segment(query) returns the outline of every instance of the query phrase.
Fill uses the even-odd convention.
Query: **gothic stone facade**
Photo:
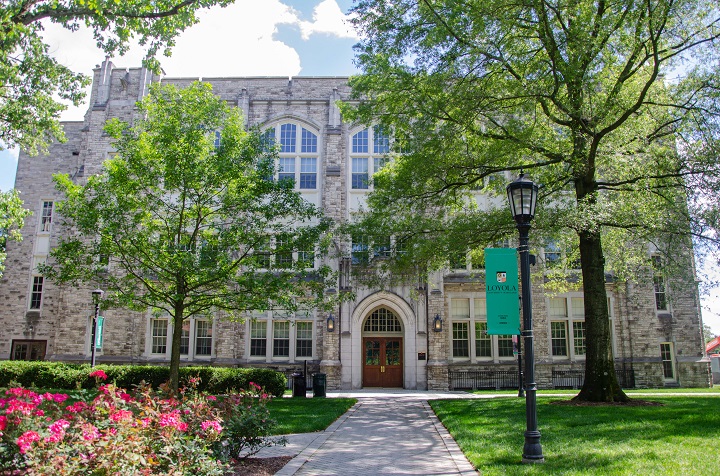
[[[319,312],[290,316],[271,312],[254,315],[240,323],[221,319],[193,319],[186,324],[183,346],[185,362],[238,366],[265,366],[289,372],[298,369],[325,372],[329,389],[351,389],[376,386],[442,390],[467,387],[516,387],[518,365],[511,337],[485,335],[485,296],[482,279],[468,267],[435,273],[426,284],[413,283],[387,289],[371,289],[352,282],[339,283],[352,289],[357,299],[343,304],[335,311],[335,330],[328,332],[325,315]],[[52,145],[47,156],[32,158],[20,153],[16,184],[27,207],[33,211],[23,229],[24,241],[9,244],[6,273],[0,282],[0,359],[39,359],[87,362],[90,356],[91,290],[55,286],[35,273],[35,266],[44,260],[62,230],[54,214],[54,203],[60,199],[52,184],[52,173],[68,173],[79,181],[94,173],[114,149],[101,127],[111,117],[132,121],[135,102],[144,96],[153,81],[189,86],[193,79],[160,78],[141,68],[120,70],[107,60],[95,70],[90,105],[83,122],[64,122],[67,143]],[[281,153],[283,173],[294,173],[298,190],[336,221],[344,221],[364,202],[366,178],[380,165],[388,143],[379,131],[342,121],[336,102],[349,96],[346,78],[318,77],[281,78],[255,77],[251,78],[206,78],[218,95],[242,110],[249,126],[273,129],[288,153]],[[617,364],[627,387],[710,386],[708,358],[704,357],[696,286],[670,282],[652,284],[608,283],[614,350]],[[583,298],[581,290],[554,296],[544,291],[543,267],[553,256],[540,250],[539,265],[533,268],[533,295],[537,382],[541,388],[577,386],[584,364],[584,331]],[[169,359],[171,329],[166,318],[124,310],[107,310],[104,314],[102,347],[96,355],[99,363],[166,363]],[[336,243],[346,257],[329,263],[344,272],[360,259],[361,246]],[[432,327],[437,315],[443,320],[440,333]]]

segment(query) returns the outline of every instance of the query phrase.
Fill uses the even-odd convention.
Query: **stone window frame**
[[[183,335],[180,341],[187,339],[187,352],[181,352],[180,357],[181,361],[204,361],[213,359],[216,354],[217,328],[216,320],[207,315],[199,315],[185,318],[183,322],[183,327],[188,326],[188,330],[187,335],[183,329]],[[147,320],[145,351],[144,353],[148,358],[169,360],[171,356],[173,329],[173,324],[172,319],[169,315],[150,315]],[[210,337],[210,354],[201,354],[197,352],[198,337],[197,332],[199,322],[209,322]],[[165,352],[154,352],[156,345],[156,339],[162,337],[154,334],[155,329],[154,324],[162,321],[166,321]]]
[[[294,363],[315,360],[319,351],[317,341],[318,330],[317,325],[318,321],[315,311],[298,311],[294,313],[284,310],[252,311],[250,318],[246,319],[245,329],[246,341],[244,357],[251,362],[282,363]],[[288,337],[283,337],[288,346],[288,356],[275,355],[275,322],[289,322],[289,332]],[[252,355],[253,327],[264,330],[264,335],[265,351],[264,355]],[[298,345],[300,341],[304,342],[311,341],[310,355],[298,355]],[[307,337],[307,329],[302,329],[304,335],[298,336],[298,323],[303,323],[303,326],[310,325],[311,337]]]
[[[275,175],[277,180],[288,178],[291,174],[294,181],[294,189],[298,191],[319,191],[321,187],[321,177],[320,173],[322,136],[319,130],[304,122],[289,118],[284,118],[270,124],[263,128],[262,133],[266,136],[270,136],[269,131],[273,130],[272,139],[279,147],[278,169]],[[287,134],[287,130],[290,126],[294,128],[294,139],[291,143]],[[283,164],[293,170],[283,172]],[[310,187],[306,186],[310,181],[314,181],[314,186]]]
[[[677,374],[674,344],[671,342],[660,342],[660,357],[663,373],[663,380],[666,382],[677,382]],[[668,369],[671,375],[668,377]]]
[[[391,135],[384,132],[380,126],[374,125],[367,127],[358,127],[350,130],[348,149],[349,153],[348,170],[348,189],[354,192],[373,191],[372,176],[380,170],[389,160]]]
[[[45,285],[44,276],[37,274],[33,274],[30,279],[27,306],[27,310],[38,311],[42,310],[44,302],[44,289]]]
[[[483,303],[486,299],[486,293],[448,293],[448,314],[450,322],[448,336],[450,349],[448,358],[451,362],[458,363],[485,364],[496,364],[515,361],[517,358],[514,352],[510,355],[500,355],[500,349],[513,349],[512,335],[490,335],[491,347],[491,356],[478,356],[478,340],[486,340],[486,338],[478,339],[479,324],[483,323],[487,324],[486,308]],[[454,328],[456,323],[467,323],[468,357],[455,356],[455,336]],[[459,314],[459,309],[453,310],[453,301],[468,300],[468,313]]]
[[[548,347],[549,357],[554,360],[584,361],[586,357],[586,334],[584,307],[584,294],[580,292],[569,292],[546,298]],[[565,336],[567,355],[555,355],[553,351],[553,323],[563,322],[565,326]],[[611,343],[615,354],[615,337],[614,300],[613,296],[608,296],[608,305],[611,335]],[[565,312],[561,315],[552,313],[552,300],[563,300]],[[582,323],[582,337],[578,337],[578,323]],[[582,339],[584,344],[580,346],[576,339]],[[583,348],[585,352],[579,352],[578,348]]]
[[[40,213],[38,214],[40,218],[38,222],[38,233],[50,233],[52,230],[52,225],[54,217],[55,205],[54,200],[48,200],[44,199],[40,201]]]
[[[662,272],[664,266],[662,256],[658,254],[652,254],[650,258],[651,262],[653,290],[655,309],[656,314],[664,314],[671,313],[672,311],[669,299],[667,280]]]

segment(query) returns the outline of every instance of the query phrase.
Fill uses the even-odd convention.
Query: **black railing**
[[[558,389],[578,389],[582,387],[584,383],[585,374],[583,370],[566,370],[568,371],[552,370],[552,376],[553,388]],[[618,382],[622,388],[635,388],[635,382],[634,369],[625,369],[619,368],[615,370]]]
[[[479,389],[489,389],[493,390],[508,389],[518,389],[518,371],[478,370],[476,371],[453,371],[449,372],[450,390],[470,389],[474,390]]]

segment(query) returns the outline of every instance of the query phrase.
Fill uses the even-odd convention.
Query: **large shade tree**
[[[242,318],[243,311],[275,309],[293,310],[322,306],[330,273],[326,266],[314,266],[329,225],[317,209],[295,192],[292,181],[274,181],[276,150],[259,132],[245,132],[240,111],[213,94],[209,84],[196,83],[185,89],[154,85],[149,95],[138,104],[136,120],[131,124],[112,119],[106,127],[118,154],[104,162],[101,174],[89,177],[86,184],[77,184],[67,175],[56,176],[57,187],[66,198],[57,205],[64,227],[57,247],[51,251],[50,260],[42,270],[47,278],[61,284],[98,286],[106,291],[102,307],[124,307],[150,314],[170,315],[173,326],[170,371],[172,385],[177,390],[182,324],[189,317],[223,315],[232,318]]]
[[[52,22],[74,32],[83,24],[92,30],[98,47],[108,55],[125,54],[133,40],[146,47],[147,53],[146,65],[153,68],[159,66],[155,56],[161,51],[168,55],[178,34],[199,21],[195,11],[216,5],[227,6],[232,0],[124,0],[120,2],[112,0],[85,1],[81,0],[5,0],[0,7],[0,147],[19,146],[31,153],[46,149],[48,143],[56,139],[65,139],[58,121],[60,112],[68,108],[62,101],[79,105],[85,96],[84,88],[90,79],[61,64],[53,57],[49,46],[42,37],[44,24]]]
[[[718,45],[720,14],[716,2],[701,0],[604,1],[396,0],[363,0],[354,8],[355,24],[363,38],[357,47],[357,63],[363,73],[351,80],[355,100],[343,110],[347,117],[367,123],[376,122],[393,131],[398,152],[393,163],[376,176],[368,212],[359,227],[397,236],[404,245],[399,261],[410,267],[413,253],[424,270],[442,251],[447,255],[485,246],[514,232],[503,194],[507,180],[494,180],[504,173],[526,172],[543,185],[536,227],[544,234],[572,246],[580,263],[584,293],[587,349],[585,383],[577,399],[600,401],[627,400],[615,377],[606,287],[606,271],[626,278],[648,266],[648,241],[669,256],[681,257],[687,267],[693,238],[705,238],[710,250],[717,250],[718,132]],[[472,192],[482,187],[490,199],[472,200]]]

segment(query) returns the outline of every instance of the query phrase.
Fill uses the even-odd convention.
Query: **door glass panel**
[[[386,341],[386,355],[385,353],[386,360],[386,365],[401,365],[400,354],[400,341]]]
[[[365,365],[380,365],[380,342],[376,340],[365,340]]]

